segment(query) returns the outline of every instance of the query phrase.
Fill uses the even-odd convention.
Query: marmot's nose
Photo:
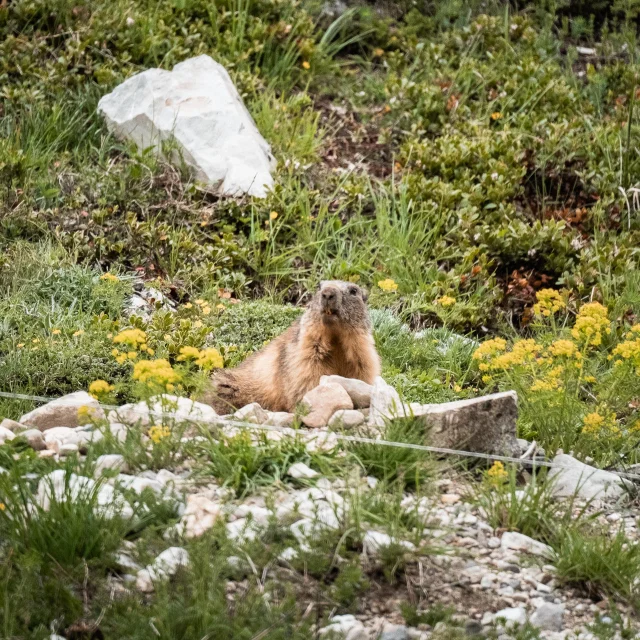
[[[336,301],[337,295],[335,291],[335,290],[330,289],[322,292],[322,297],[324,302],[327,303]]]

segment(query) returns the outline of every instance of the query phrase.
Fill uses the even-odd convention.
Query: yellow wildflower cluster
[[[577,345],[572,341],[564,339],[560,339],[555,341],[549,346],[548,351],[549,354],[554,357],[559,357],[574,358],[578,360],[582,359],[582,355],[578,349]]]
[[[77,413],[78,423],[82,425],[88,424],[95,420],[99,419],[101,416],[98,409],[87,405],[83,405],[78,408]]]
[[[162,440],[170,436],[171,432],[169,428],[161,425],[155,425],[150,428],[148,434],[153,443],[156,444],[160,443]]]
[[[530,389],[532,392],[549,391],[553,391],[562,388],[562,382],[561,378],[565,373],[565,367],[560,365],[552,368],[545,373],[545,378],[535,380]]]
[[[153,356],[155,352],[147,344],[147,337],[145,332],[139,329],[128,329],[121,332],[113,338],[113,343],[121,346],[124,350],[113,349],[111,353],[118,363],[121,364],[128,360],[134,360],[139,356],[138,351],[147,353],[148,355]]]
[[[389,279],[382,280],[378,282],[378,286],[382,291],[387,292],[396,292],[398,288],[397,283],[393,279],[387,278]]]
[[[499,338],[493,338],[495,339],[490,339],[482,343],[475,351],[473,355],[473,359],[478,360],[485,360],[490,359],[498,353],[506,351],[506,340]]]
[[[89,392],[93,397],[98,398],[111,392],[116,388],[104,380],[94,380],[89,386]]]
[[[133,372],[133,379],[140,382],[162,387],[169,391],[175,390],[175,383],[179,382],[180,378],[179,374],[172,368],[170,363],[165,359],[158,359],[156,360],[140,360],[135,364]]]
[[[598,302],[584,304],[580,309],[576,321],[572,330],[572,335],[577,341],[589,346],[597,346],[601,344],[603,333],[610,334],[611,330],[606,308]]]
[[[178,361],[184,361],[193,360],[199,357],[200,351],[198,348],[190,346],[180,347],[179,354],[180,354],[177,358]]]
[[[104,273],[104,274],[100,276],[100,280],[110,282],[118,282],[119,278],[114,274],[110,273]]]
[[[546,288],[537,292],[536,297],[537,302],[533,307],[534,315],[548,317],[565,308],[566,304],[562,297],[556,290]]]
[[[511,351],[506,351],[499,353],[483,355],[478,356],[478,352],[482,349],[483,345],[477,349],[473,357],[484,361],[479,364],[480,371],[486,371],[507,370],[515,366],[527,364],[535,361],[537,356],[542,347],[533,339],[523,339],[515,342],[512,347]],[[494,339],[494,345],[497,342],[501,339]]]
[[[635,367],[637,375],[640,375],[640,335],[640,325],[634,325],[626,335],[626,340],[618,344],[614,349],[611,357],[617,356],[621,359],[615,360],[615,365],[619,366],[626,360]]]
[[[224,364],[224,361],[222,356],[218,350],[214,348],[208,348],[201,350],[190,346],[180,348],[180,354],[177,359],[179,361],[186,361],[191,360],[195,361],[195,364],[203,369],[208,370],[215,368],[223,368]]]
[[[200,311],[205,315],[209,315],[211,313],[211,309],[210,304],[206,301],[202,299],[199,299],[195,301],[198,306],[200,307]]]
[[[616,413],[607,413],[606,411],[604,416],[597,410],[586,415],[583,420],[582,434],[589,435],[595,437],[621,437],[621,431],[616,422]]]
[[[195,364],[205,370],[210,370],[216,368],[223,368],[224,364],[224,361],[222,356],[218,350],[214,348],[209,348],[201,350],[199,356]]]
[[[505,468],[503,463],[499,461],[495,461],[491,468],[487,470],[486,475],[487,479],[492,483],[490,484],[498,485],[503,484],[508,478],[508,473]]]
[[[436,303],[446,308],[452,306],[456,303],[456,299],[450,296],[446,295],[441,297],[436,300]]]

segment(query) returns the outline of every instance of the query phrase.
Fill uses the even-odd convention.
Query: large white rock
[[[99,101],[98,110],[104,117],[110,130],[119,138],[133,140],[141,150],[152,146],[161,153],[163,144],[171,140],[178,147],[171,151],[171,160],[177,163],[183,161],[191,168],[196,179],[211,186],[223,195],[238,196],[247,194],[263,198],[273,183],[271,173],[276,163],[268,144],[261,135],[224,67],[205,54],[177,64],[172,71],[150,69],[131,77]]]
[[[561,497],[568,497],[577,495],[587,500],[592,500],[599,502],[606,500],[615,500],[621,497],[626,491],[624,479],[612,472],[597,469],[581,462],[567,454],[558,454],[553,461],[554,465],[559,465],[551,469],[549,476],[553,481],[552,490],[555,495]]]
[[[79,391],[61,397],[35,409],[21,417],[19,422],[24,426],[38,428],[41,432],[56,427],[76,427],[80,424],[78,412],[82,407],[87,407],[88,414],[95,419],[104,419],[104,413],[97,400],[84,391]]]

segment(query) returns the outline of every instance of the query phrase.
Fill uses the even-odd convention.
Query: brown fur
[[[380,360],[373,341],[365,294],[361,288],[354,284],[340,281],[327,281],[322,283],[302,317],[294,322],[286,331],[261,350],[247,359],[234,369],[222,371],[214,377],[202,400],[210,405],[220,414],[227,414],[254,401],[270,411],[293,411],[306,392],[316,387],[322,376],[335,374],[371,383],[380,372]]]

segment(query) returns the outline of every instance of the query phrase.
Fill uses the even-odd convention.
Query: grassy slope
[[[437,3],[429,10],[386,19],[367,9],[332,21],[312,5],[273,0],[72,3],[65,0],[15,1],[0,11],[0,389],[54,396],[84,387],[99,377],[118,384],[118,402],[131,399],[130,366],[114,361],[110,336],[129,324],[121,313],[136,274],[150,279],[180,305],[177,314],[160,314],[144,327],[161,355],[175,362],[180,346],[218,346],[229,366],[279,332],[299,311],[279,304],[298,301],[321,277],[353,278],[371,287],[377,339],[387,378],[411,400],[441,401],[478,394],[479,390],[516,386],[522,399],[521,431],[551,450],[559,446],[592,456],[602,465],[637,462],[637,376],[633,367],[617,375],[608,358],[639,311],[638,222],[631,191],[638,179],[638,130],[633,117],[638,66],[631,17],[616,13],[597,36],[580,16],[567,21],[531,7],[516,15],[493,3],[480,15],[463,3]],[[251,637],[270,627],[269,638],[309,636],[294,600],[308,587],[272,585],[275,607],[265,607],[257,591],[230,609],[220,586],[229,571],[225,557],[234,553],[220,532],[190,546],[191,554],[216,560],[196,563],[169,594],[161,592],[148,603],[134,597],[110,603],[105,579],[111,568],[110,553],[126,532],[118,525],[95,524],[80,547],[72,532],[84,529],[90,510],[83,503],[71,513],[59,511],[28,540],[6,519],[0,530],[16,553],[1,553],[0,616],[3,637],[38,637],[55,617],[64,625],[108,611],[103,627],[108,637],[147,638],[149,616],[167,637],[201,638],[215,628],[220,637]],[[228,68],[279,161],[276,191],[265,201],[229,202],[201,193],[185,174],[110,138],[94,110],[100,96],[131,74],[151,66],[170,68],[185,57],[208,52]],[[584,346],[585,377],[571,377],[547,396],[530,392],[537,379],[549,380],[549,368],[518,367],[485,383],[471,356],[474,346],[449,339],[450,330],[532,336],[543,346],[568,335],[581,300],[603,301],[614,323],[602,346]],[[323,595],[305,593],[304,601],[321,599],[325,608],[357,609],[369,581],[356,561],[358,523],[345,522],[339,537],[321,542],[308,563]],[[602,537],[578,529],[569,537],[550,541],[564,551],[566,579],[633,600],[637,555],[617,539],[606,566],[591,561],[602,555]],[[352,462],[384,480],[377,498],[362,507],[369,518],[410,535],[413,525],[395,504],[419,460],[378,458],[376,452],[360,449]],[[299,451],[266,450],[261,465],[242,441],[200,453],[210,474],[233,467],[252,471],[233,480],[241,490],[272,482]],[[559,517],[541,492],[534,513],[514,514],[504,523],[504,505],[497,505],[495,526],[526,530],[550,540],[547,522]],[[142,554],[165,547],[160,534],[176,515],[151,504],[152,517],[127,537],[138,542]],[[552,321],[531,321],[535,291],[544,287],[565,288],[567,305]],[[0,462],[15,482],[23,472],[50,468],[15,447]],[[272,546],[249,549],[262,569],[291,541],[276,530]],[[138,442],[125,452],[136,466],[174,459],[172,450],[151,461]],[[607,421],[597,437],[582,432],[584,417],[595,412]],[[2,400],[0,414],[17,418],[29,404]],[[312,463],[331,475],[345,476],[345,468],[324,457]],[[580,57],[574,46],[599,39],[596,56]],[[394,584],[397,557],[391,556],[382,573]],[[265,298],[253,303],[230,305],[221,289],[240,299]],[[416,339],[402,325],[435,327]],[[337,548],[349,561],[337,575],[333,563]],[[376,284],[391,277],[399,290],[385,293]],[[208,299],[215,312],[204,316],[194,301]],[[116,283],[99,279],[105,269],[121,276]],[[414,433],[394,433],[392,438],[413,441]],[[50,542],[56,528],[70,533]],[[616,576],[607,574],[607,566],[620,566]]]

